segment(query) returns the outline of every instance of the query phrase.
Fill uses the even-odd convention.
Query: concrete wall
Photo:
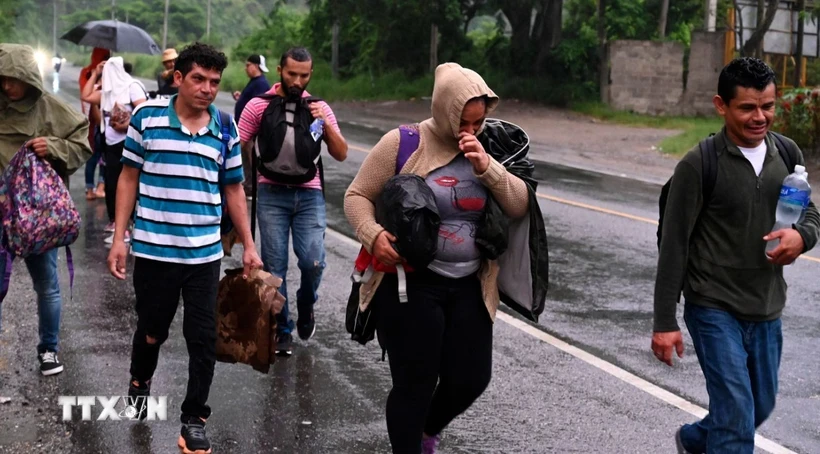
[[[655,115],[710,115],[714,113],[712,98],[716,92],[718,74],[723,65],[723,33],[693,32],[686,86],[684,86],[684,46],[676,42],[662,42],[621,40],[610,43],[609,50],[610,75],[609,104],[616,109]]]
[[[664,42],[620,40],[611,43],[609,48],[610,68],[610,105],[619,110],[629,110],[639,113],[656,115],[661,114],[668,114],[675,110],[683,93],[683,68],[684,46],[676,42]]]
[[[680,106],[680,113],[684,115],[710,115],[716,113],[712,100],[717,91],[718,77],[724,65],[724,32],[699,32],[692,35],[691,50],[689,58],[689,70],[686,88]]]

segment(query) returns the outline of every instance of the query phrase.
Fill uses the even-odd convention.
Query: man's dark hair
[[[132,63],[128,62],[124,62],[123,65],[124,70],[128,75],[132,74],[133,68],[133,67]]]
[[[192,71],[194,64],[202,68],[210,70],[215,70],[222,73],[228,63],[227,56],[212,46],[202,43],[196,42],[182,49],[176,61],[174,69],[182,74],[183,78]]]
[[[749,57],[743,57],[732,60],[728,65],[724,67],[720,74],[718,84],[718,94],[726,105],[736,96],[736,87],[751,88],[759,91],[763,91],[771,84],[776,82],[776,75],[772,68],[763,61],[757,58]]]
[[[311,62],[311,68],[312,66],[312,56],[306,48],[302,47],[292,47],[283,53],[280,60],[279,66],[283,68],[285,67],[288,58],[292,59],[297,62]]]

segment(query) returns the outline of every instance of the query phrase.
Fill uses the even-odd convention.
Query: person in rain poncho
[[[434,261],[425,269],[407,274],[407,303],[399,303],[397,276],[377,272],[366,285],[379,286],[372,299],[382,306],[378,328],[379,338],[388,355],[393,383],[386,407],[387,426],[394,453],[434,453],[442,430],[478,398],[490,382],[493,322],[499,302],[497,263],[483,257],[477,246],[475,234],[490,195],[494,197],[506,215],[512,218],[524,217],[528,209],[528,191],[525,183],[486,153],[476,136],[483,132],[486,116],[498,105],[498,98],[477,73],[452,62],[437,67],[432,102],[433,117],[419,124],[420,144],[401,170],[401,174],[414,174],[424,178],[434,193],[441,220],[438,248]],[[402,261],[391,244],[397,240],[375,221],[375,204],[388,180],[395,174],[400,134],[397,129],[385,135],[368,155],[345,196],[345,212],[363,246],[385,265],[396,265]]]
[[[40,158],[48,161],[68,186],[68,179],[92,154],[87,140],[88,123],[85,117],[55,96],[45,91],[33,49],[28,46],[12,44],[0,44],[0,171],[4,171],[17,151],[25,144]],[[26,257],[25,261],[33,282],[38,304],[40,343],[36,346],[42,375],[53,375],[62,372],[64,367],[57,357],[62,302],[57,271],[57,248],[43,254]],[[0,276],[5,275],[5,263],[0,263]]]

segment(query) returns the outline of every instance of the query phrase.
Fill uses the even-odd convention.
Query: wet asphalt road
[[[672,369],[656,362],[649,350],[656,251],[655,226],[645,220],[656,219],[659,186],[540,163],[537,173],[542,206],[549,234],[551,261],[551,288],[539,328],[703,407],[708,404],[704,383],[688,336],[686,357]],[[351,262],[357,250],[352,242],[330,232],[327,237],[328,263],[316,308],[317,334],[308,344],[298,343],[293,358],[277,362],[266,376],[244,366],[218,363],[209,401],[214,411],[207,427],[216,453],[358,453],[390,451],[382,409],[390,386],[388,365],[379,361],[380,351],[375,343],[362,347],[346,338],[343,322]],[[445,431],[441,453],[503,452],[550,453],[674,453],[672,434],[678,425],[695,420],[693,416],[502,321],[495,324],[493,381],[484,396]],[[83,216],[84,229],[73,249],[77,272],[73,300],[65,300],[61,342],[66,372],[54,378],[40,379],[31,364],[23,368],[21,380],[45,386],[55,395],[117,395],[126,392],[131,337],[136,324],[132,283],[115,281],[105,270],[104,203],[84,201],[81,170],[72,179],[72,192]],[[784,347],[778,408],[759,433],[801,454],[820,452],[820,393],[817,379],[820,361],[814,353],[820,325],[814,298],[820,288],[818,262],[803,259],[786,270],[790,298],[784,316]],[[153,394],[169,396],[168,422],[77,422],[53,422],[44,429],[70,433],[64,452],[89,453],[174,453],[179,413],[187,378],[187,357],[179,315],[162,350]],[[342,129],[353,148],[344,164],[325,159],[329,228],[349,236],[351,232],[342,212],[342,196],[366,154],[357,150],[371,147],[379,137],[368,129]],[[36,318],[19,315],[30,309],[33,295],[27,274],[19,264],[4,309],[4,320],[28,320],[24,327],[5,327],[6,335],[23,331],[19,338],[36,342]],[[71,70],[63,72],[63,97],[76,105],[77,90]],[[1,343],[16,350],[18,360],[33,361],[33,355],[18,354],[35,346],[21,343],[16,337]],[[60,269],[64,292],[68,293],[66,268],[61,260]],[[19,432],[0,433],[0,453],[5,439]],[[219,97],[220,108],[233,109]],[[235,266],[231,258],[223,266]]]

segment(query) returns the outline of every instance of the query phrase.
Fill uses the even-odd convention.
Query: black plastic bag
[[[477,230],[475,239],[476,245],[483,257],[491,260],[495,260],[507,250],[508,244],[509,219],[504,213],[497,201],[489,194],[488,199]]]
[[[346,308],[346,312],[345,323],[347,332],[351,335],[351,339],[363,345],[374,339],[379,318],[379,304],[372,300],[366,309],[362,311],[359,306],[359,295],[361,286],[361,282],[354,282],[351,291]]]
[[[505,218],[507,224],[506,251],[499,255],[498,262],[500,268],[498,280],[500,298],[502,302],[528,319],[537,321],[545,306],[546,296],[549,286],[549,270],[548,247],[545,225],[536,194],[537,182],[533,177],[535,166],[528,158],[529,146],[529,139],[525,131],[516,125],[497,119],[486,119],[484,131],[477,137],[487,152],[510,172],[527,184],[529,201],[528,215],[523,219],[510,220],[500,211],[488,210],[486,223],[491,225],[496,223],[499,216]]]
[[[431,263],[437,252],[440,219],[434,194],[423,178],[415,175],[397,175],[388,180],[376,205],[376,221],[397,239],[395,247],[400,256],[414,269],[424,269]]]

